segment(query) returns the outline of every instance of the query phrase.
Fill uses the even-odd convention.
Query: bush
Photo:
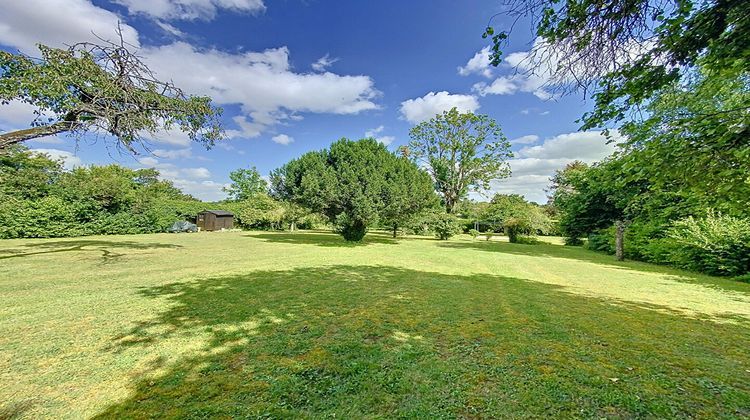
[[[537,238],[529,236],[518,236],[516,242],[514,243],[529,245],[536,245],[542,243]]]
[[[352,218],[345,213],[341,213],[336,217],[335,231],[343,236],[346,241],[361,241],[367,233],[367,226],[363,221]]]
[[[494,236],[494,232],[492,231],[488,231],[483,234],[484,235],[486,236],[486,241],[490,241],[493,236]]]
[[[728,276],[742,276],[750,273],[750,220],[728,216],[713,212],[709,212],[706,217],[698,219],[691,217],[677,221],[669,231],[669,237],[673,240],[675,245],[671,254],[672,262],[680,267],[704,272],[710,274]]]
[[[444,214],[438,214],[434,219],[432,225],[434,231],[437,238],[441,240],[447,240],[461,231],[461,227],[456,217],[450,214],[442,213]]]
[[[584,243],[584,241],[578,237],[576,236],[572,236],[574,237],[565,237],[564,240],[564,244],[567,246],[582,246]]]
[[[472,228],[468,230],[468,234],[473,238],[471,239],[475,239],[479,236],[480,232],[477,230]]]

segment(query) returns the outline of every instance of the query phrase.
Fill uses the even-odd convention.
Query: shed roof
[[[211,213],[217,216],[233,216],[233,213],[229,212],[230,211],[218,210],[205,210],[204,213]]]

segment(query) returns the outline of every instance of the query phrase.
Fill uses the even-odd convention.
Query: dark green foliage
[[[368,228],[381,223],[390,227],[402,225],[409,217],[434,204],[436,200],[429,176],[404,157],[398,157],[386,149],[383,145],[372,139],[355,140],[341,139],[331,145],[329,149],[307,153],[271,173],[271,189],[275,198],[301,205],[314,212],[323,214],[347,240],[360,241]]]
[[[147,169],[133,170],[115,165],[81,168],[68,172],[63,171],[59,162],[50,159],[45,155],[32,154],[20,145],[6,148],[0,158],[0,183],[4,186],[0,192],[0,238],[80,236],[98,234],[126,234],[163,232],[176,221],[185,219],[204,209],[204,204],[182,193],[168,182],[157,179],[158,174],[155,170]]]
[[[477,230],[472,228],[468,232],[472,239],[476,239],[479,235],[481,233]]]
[[[454,215],[445,213],[440,213],[435,215],[432,224],[432,228],[437,238],[441,240],[447,240],[461,232],[461,228],[457,218]]]

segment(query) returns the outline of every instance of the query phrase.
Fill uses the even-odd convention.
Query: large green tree
[[[37,111],[31,127],[0,134],[0,149],[34,138],[63,133],[78,135],[88,133],[105,134],[115,138],[118,145],[133,152],[136,144],[162,130],[177,128],[187,133],[190,139],[209,147],[223,136],[219,118],[222,111],[213,106],[209,97],[188,95],[170,82],[159,81],[153,73],[124,42],[117,44],[102,42],[102,44],[78,43],[65,50],[39,45],[40,58],[0,51],[0,106],[15,101],[20,101],[34,106]]]
[[[381,222],[398,223],[405,213],[418,212],[434,199],[423,192],[432,190],[424,186],[431,184],[429,178],[414,164],[389,152],[386,147],[371,138],[355,141],[341,139],[331,145],[329,149],[307,153],[271,173],[271,190],[276,198],[297,203],[324,215],[331,221],[346,240],[359,241],[364,237],[368,228]],[[414,203],[405,203],[406,198],[409,193],[416,193],[411,198]]]
[[[501,179],[510,176],[510,168],[506,160],[513,156],[509,144],[497,123],[487,115],[478,115],[470,112],[462,113],[454,108],[417,125],[410,130],[411,141],[405,153],[428,170],[442,199],[447,212],[452,214],[458,202],[466,196],[470,190],[487,190],[491,180]]]

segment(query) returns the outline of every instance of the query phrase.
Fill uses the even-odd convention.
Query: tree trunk
[[[624,246],[623,242],[624,234],[624,223],[621,221],[616,221],[615,225],[616,227],[615,250],[616,259],[619,261],[624,261]]]
[[[61,133],[73,130],[79,126],[79,122],[73,122],[62,121],[53,124],[9,132],[0,134],[0,149],[3,149],[11,145],[32,139]]]
[[[397,231],[398,225],[394,224],[393,227],[393,231],[392,236],[393,238],[397,238]]]

